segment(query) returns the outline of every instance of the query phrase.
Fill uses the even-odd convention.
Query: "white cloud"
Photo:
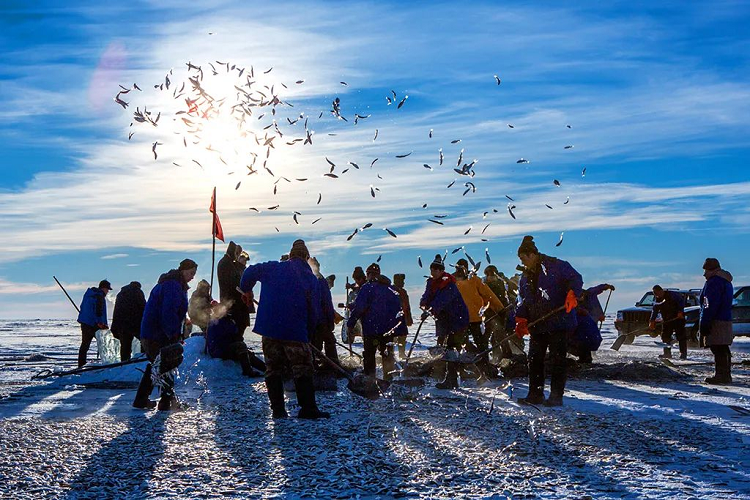
[[[115,254],[111,254],[100,257],[103,260],[107,260],[123,258],[128,257],[128,254],[124,253],[117,253]]]

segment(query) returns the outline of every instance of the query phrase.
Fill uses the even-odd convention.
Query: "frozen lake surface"
[[[520,497],[671,498],[750,498],[750,417],[729,408],[733,405],[750,409],[750,374],[745,367],[733,367],[734,386],[712,388],[701,381],[713,371],[711,366],[686,367],[670,372],[655,360],[660,350],[648,336],[617,352],[607,349],[615,337],[610,318],[604,328],[604,342],[592,369],[577,371],[568,383],[564,408],[521,408],[508,397],[526,394],[526,379],[499,380],[480,387],[469,380],[457,391],[435,390],[433,381],[415,397],[408,399],[391,396],[370,402],[353,395],[339,382],[340,392],[318,393],[319,407],[334,414],[328,421],[271,420],[263,380],[242,378],[238,366],[201,356],[202,338],[189,339],[177,389],[178,396],[191,405],[188,411],[169,415],[130,408],[140,373],[135,365],[88,374],[31,382],[29,377],[43,369],[73,368],[81,332],[74,321],[0,321],[0,498],[219,498],[227,497],[280,498]],[[750,358],[750,339],[738,339],[733,347],[735,362]],[[711,361],[709,350],[690,350],[690,361]],[[417,355],[434,343],[434,330],[428,327]],[[259,353],[259,337],[247,331],[247,343]],[[287,406],[294,412],[294,394],[288,394]]]

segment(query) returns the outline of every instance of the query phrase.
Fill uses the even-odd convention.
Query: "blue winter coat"
[[[180,271],[174,269],[160,276],[156,286],[152,289],[146,304],[141,325],[141,339],[145,339],[166,344],[177,342],[182,332],[182,323],[185,319],[188,307],[187,291],[188,287],[184,280]]]
[[[361,320],[363,336],[375,336],[387,334],[394,334],[398,324],[405,321],[403,315],[400,297],[397,291],[390,286],[386,278],[385,280],[369,281],[363,285],[358,294],[346,325],[353,329],[359,319]]]
[[[590,351],[596,351],[600,347],[602,340],[601,334],[595,321],[589,314],[582,314],[577,317],[577,327],[575,331],[575,342]]]
[[[532,281],[532,273],[528,270],[524,272],[519,283],[519,305],[516,312],[516,318],[525,318],[531,323],[563,305],[569,290],[573,290],[578,298],[582,292],[582,277],[568,262],[545,255],[541,255],[541,266],[536,282]],[[577,325],[576,309],[572,309],[570,313],[562,311],[554,315],[531,328],[531,333],[542,333],[561,330],[569,332],[575,329]]]
[[[229,315],[217,320],[210,321],[207,329],[206,336],[207,350],[210,356],[221,358],[225,356],[228,350],[229,345],[238,341],[237,329],[236,325]]]
[[[253,330],[257,334],[274,339],[307,342],[317,327],[320,315],[320,302],[318,281],[307,262],[297,257],[283,262],[271,261],[250,266],[244,271],[239,288],[244,292],[251,291],[257,282],[261,282],[260,298]]]
[[[425,291],[420,301],[420,307],[429,308],[436,320],[436,333],[438,337],[461,331],[469,326],[469,311],[455,283],[455,278],[448,273],[444,273],[437,281],[433,278],[428,279]]]
[[[104,292],[99,288],[92,287],[86,290],[80,305],[80,311],[77,320],[78,322],[92,327],[96,327],[98,323],[107,324],[107,317],[106,302]]]
[[[733,286],[730,281],[720,275],[716,275],[709,278],[706,282],[701,292],[700,299],[701,308],[700,313],[700,324],[705,327],[709,322],[714,320],[723,321],[732,321]]]

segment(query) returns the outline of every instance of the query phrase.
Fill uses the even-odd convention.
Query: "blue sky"
[[[116,288],[136,279],[149,290],[159,275],[187,256],[199,262],[199,279],[211,275],[209,195],[216,184],[225,235],[245,246],[254,262],[278,258],[300,236],[321,261],[323,273],[343,277],[380,256],[384,273],[405,272],[412,295],[419,295],[425,272],[416,262],[461,246],[478,261],[488,247],[493,263],[508,274],[517,266],[516,250],[524,234],[534,234],[541,251],[569,260],[589,284],[615,283],[614,308],[632,303],[653,285],[700,287],[702,259],[715,255],[736,277],[736,284],[750,283],[747,259],[750,189],[747,162],[750,145],[749,5],[742,2],[683,3],[579,2],[573,8],[545,2],[474,2],[469,6],[438,2],[279,2],[203,2],[201,8],[171,1],[129,3],[113,6],[71,1],[61,7],[59,2],[4,2],[0,8],[0,137],[5,149],[0,161],[0,229],[6,242],[0,256],[0,318],[69,317],[72,310],[52,280],[53,274],[67,284],[77,301],[84,289],[107,277]],[[280,107],[277,119],[284,141],[304,136],[302,121],[290,126],[285,120],[304,113],[315,133],[313,146],[279,144],[268,160],[271,174],[243,175],[251,147],[220,119],[206,124],[198,143],[183,147],[177,113],[186,104],[155,88],[170,70],[176,86],[187,79],[186,61],[202,66],[220,96],[237,99],[228,82],[209,75],[208,62],[223,61],[255,71],[259,84],[273,85],[281,99],[295,107]],[[133,111],[144,106],[163,115],[158,127],[132,122]],[[465,162],[477,159],[474,179],[461,178],[452,171],[462,147]],[[130,87],[134,81],[144,90],[122,96],[131,104],[125,111],[112,100],[120,85]],[[330,180],[325,157],[333,161],[339,174],[351,160],[362,167]],[[392,90],[408,99],[401,110],[385,102]],[[346,123],[329,114],[333,98],[339,97]],[[206,145],[234,159],[222,165]],[[516,220],[508,215],[506,194],[514,198]],[[353,230],[369,222],[374,226],[346,241]],[[272,117],[268,115],[252,126],[259,134]],[[462,196],[465,181],[475,182],[476,192]],[[310,179],[277,184],[278,176]],[[444,227],[426,220],[445,213]],[[354,113],[372,116],[353,125]],[[444,166],[437,165],[439,147],[445,154]],[[161,141],[155,161],[150,145]],[[395,240],[381,228],[387,226],[399,235]],[[564,244],[554,246],[564,230]],[[371,198],[370,185],[381,190]],[[299,210],[299,226],[291,218]]]

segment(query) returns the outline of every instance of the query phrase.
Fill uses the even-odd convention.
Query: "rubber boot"
[[[298,418],[303,419],[312,419],[329,418],[330,414],[319,410],[316,404],[314,386],[312,377],[307,376],[296,378],[294,381],[297,398],[300,409],[298,414]]]
[[[671,352],[671,348],[667,347],[664,347],[663,350],[663,354],[659,355],[658,357],[661,359],[671,359],[672,357]]]
[[[522,405],[536,405],[543,404],[545,401],[543,393],[535,390],[530,390],[525,398],[518,398],[517,402]]]
[[[687,358],[688,351],[687,346],[687,340],[680,340],[679,342],[680,358],[682,360],[686,360]]]
[[[283,378],[280,376],[275,376],[271,377],[266,377],[265,382],[269,400],[272,411],[272,418],[276,419],[287,418],[288,414],[285,408],[284,390],[283,383]]]
[[[437,383],[435,387],[439,389],[455,389],[459,388],[458,379],[457,368],[455,362],[448,362],[447,365],[445,379],[441,382]]]
[[[152,409],[156,407],[156,402],[150,399],[150,395],[153,390],[153,386],[151,380],[152,366],[149,362],[145,369],[138,388],[135,399],[132,405],[133,407],[141,409]]]
[[[724,366],[724,376],[726,384],[732,384],[731,370],[732,364],[731,357],[731,351],[727,348],[725,365]]]
[[[563,406],[563,397],[562,393],[555,392],[551,392],[548,398],[543,402],[544,406],[549,407],[556,407]]]
[[[383,379],[390,382],[393,378],[393,373],[392,373],[395,369],[395,362],[394,355],[391,350],[386,356],[382,357]]]
[[[731,374],[731,352],[723,352],[715,355],[715,375],[705,379],[706,383],[717,385],[727,385],[732,383]]]
[[[406,358],[406,352],[405,345],[403,345],[399,344],[398,348],[399,354],[399,359],[401,360],[405,360]]]

